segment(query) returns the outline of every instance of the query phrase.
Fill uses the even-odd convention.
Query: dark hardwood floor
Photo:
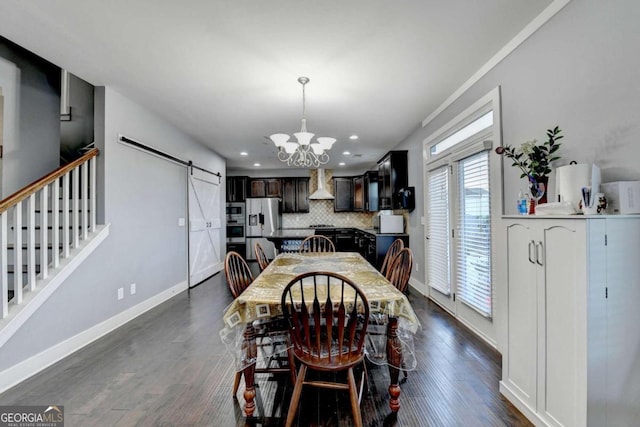
[[[243,414],[242,385],[235,400],[231,395],[233,374],[232,357],[226,353],[218,333],[222,326],[221,314],[231,299],[223,274],[218,274],[190,292],[181,294],[1,395],[0,405],[64,405],[66,426],[283,426],[292,389],[285,377],[257,376],[256,417],[246,420]],[[524,416],[499,394],[498,383],[501,373],[501,356],[478,339],[436,305],[420,296],[411,295],[410,299],[424,326],[415,337],[415,346],[420,356],[418,369],[409,373],[408,380],[402,385],[401,408],[397,416],[392,416],[388,407],[388,370],[382,367],[369,366],[369,392],[363,396],[361,407],[365,426],[531,426]],[[304,389],[296,426],[352,426],[348,396],[340,392]]]

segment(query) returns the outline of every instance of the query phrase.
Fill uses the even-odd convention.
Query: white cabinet
[[[630,306],[640,300],[640,218],[618,216],[581,219],[574,217],[548,219],[534,218],[517,218],[505,219],[507,242],[507,288],[508,292],[507,341],[503,347],[503,378],[500,385],[501,392],[536,425],[563,426],[640,426],[640,335],[634,330],[640,323],[639,311]]]

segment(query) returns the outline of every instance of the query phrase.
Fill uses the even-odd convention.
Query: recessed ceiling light
[[[357,140],[359,138],[358,135],[353,134],[354,135],[352,135],[348,138],[352,140]]]
[[[243,156],[247,156],[249,154],[245,151],[243,151],[239,153],[241,154],[239,155]]]
[[[344,151],[342,154],[346,156],[350,155],[351,153],[348,151]]]
[[[341,162],[340,161],[339,166],[345,166],[345,162]]]
[[[254,163],[253,166],[255,167],[259,167],[262,165],[259,163]]]

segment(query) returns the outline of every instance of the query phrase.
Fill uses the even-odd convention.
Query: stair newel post
[[[90,175],[90,183],[89,187],[90,193],[90,202],[91,206],[89,211],[91,219],[90,222],[91,226],[91,233],[95,232],[96,228],[96,220],[97,216],[96,209],[96,157],[94,157],[89,160],[90,169],[89,167]]]
[[[5,318],[8,314],[8,276],[7,271],[8,267],[7,252],[7,211],[0,213],[0,284],[2,300],[0,304],[0,318]]]
[[[13,220],[14,238],[13,240],[14,244],[14,279],[13,283],[15,303],[20,304],[22,303],[23,295],[23,259],[22,252],[23,244],[22,227],[23,223],[22,218],[22,202],[18,202],[14,208],[14,222]]]
[[[27,228],[27,278],[30,292],[36,290],[36,260],[35,249],[36,221],[35,217],[36,205],[36,197],[34,192],[28,197],[27,208],[27,213],[28,217]]]
[[[49,208],[48,205],[48,185],[45,185],[40,191],[40,228],[41,232],[40,243],[40,272],[42,280],[48,278],[48,236],[49,232],[48,213]],[[52,232],[56,232],[56,230],[52,230]]]
[[[88,236],[88,195],[88,161],[79,166],[81,169],[81,203],[82,201],[81,218],[82,218],[81,225],[82,240],[87,240]]]
[[[79,239],[79,178],[80,180],[78,166],[71,171],[72,175],[72,231],[73,229],[72,237],[73,247],[78,248],[80,244]]]
[[[60,180],[58,177],[52,184],[52,233],[52,268],[56,269],[59,265],[60,254],[59,252],[60,242],[60,217],[59,213],[60,207],[60,203],[59,199],[60,195]]]
[[[66,260],[69,256],[70,244],[70,218],[69,214],[70,206],[70,172],[68,172],[63,175],[62,186],[62,240],[63,244],[62,251],[62,257]]]

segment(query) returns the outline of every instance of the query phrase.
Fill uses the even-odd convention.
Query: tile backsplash
[[[372,218],[375,213],[363,212],[334,212],[334,204],[333,200],[309,200],[309,213],[282,214],[282,228],[307,228],[311,225],[318,224],[322,224],[333,225],[337,227],[351,227],[372,228]]]

